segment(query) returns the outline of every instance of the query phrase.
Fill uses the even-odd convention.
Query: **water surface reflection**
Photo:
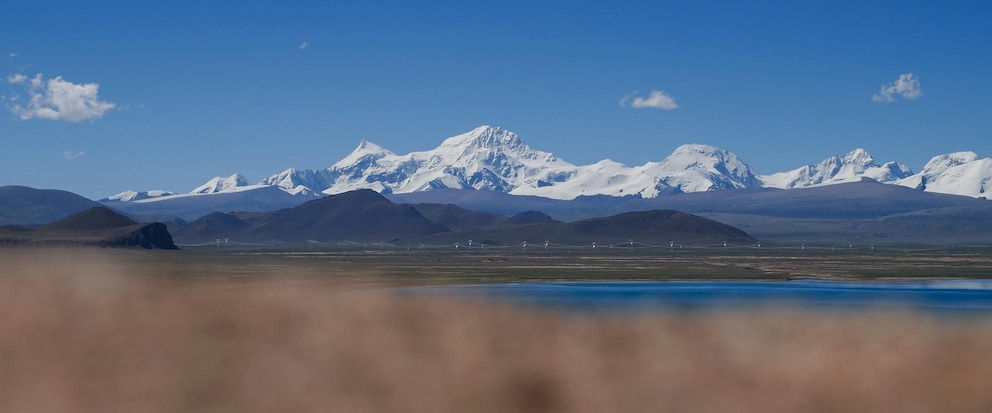
[[[846,282],[824,281],[746,282],[725,281],[597,282],[550,282],[430,287],[414,289],[421,292],[438,293],[469,298],[490,298],[528,305],[597,310],[639,310],[656,308],[698,309],[724,307],[765,306],[795,306],[840,309],[898,308],[974,312],[992,312],[992,280],[962,280],[957,281],[899,282]]]

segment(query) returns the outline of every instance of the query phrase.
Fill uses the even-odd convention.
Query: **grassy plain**
[[[393,295],[387,288],[400,286],[544,281],[709,279],[779,280],[800,278],[853,279],[991,278],[992,252],[980,249],[918,250],[628,250],[624,251],[412,250],[361,249],[316,251],[205,248],[176,251],[81,249],[4,249],[0,254],[0,411],[89,412],[226,412],[231,411],[454,412],[719,411],[760,412],[827,411],[992,412],[992,357],[992,318],[955,318],[899,312],[819,312],[797,308],[767,308],[736,311],[662,312],[637,316],[550,313],[500,304]]]
[[[847,280],[886,280],[992,278],[992,248],[883,249],[866,247],[846,248],[685,248],[617,248],[546,250],[540,247],[522,248],[450,248],[426,250],[371,246],[366,248],[308,249],[304,247],[288,248],[230,248],[202,247],[176,251],[149,251],[104,249],[59,250],[31,249],[0,251],[0,256],[14,254],[45,261],[48,256],[58,257],[61,251],[76,255],[92,256],[125,268],[128,276],[146,281],[176,284],[194,283],[278,283],[320,285],[343,288],[365,288],[428,285],[554,281],[689,280],[782,280],[804,278]]]

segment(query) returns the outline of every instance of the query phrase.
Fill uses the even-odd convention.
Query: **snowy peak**
[[[687,144],[679,147],[661,162],[655,164],[649,163],[643,167],[645,173],[656,175],[660,183],[665,184],[658,189],[664,189],[680,192],[697,192],[727,189],[760,187],[760,182],[753,168],[741,160],[737,155],[722,149],[708,145],[696,144]]]
[[[466,133],[448,138],[437,148],[430,152],[446,160],[455,162],[459,164],[482,163],[488,163],[497,168],[502,168],[498,164],[502,162],[522,162],[555,163],[559,161],[553,154],[532,149],[516,134],[498,127],[483,126]]]
[[[732,153],[709,145],[690,144],[680,146],[662,162],[652,162],[636,167],[630,167],[608,160],[601,161],[595,164],[577,167],[574,174],[566,180],[552,185],[518,188],[511,193],[523,195],[535,195],[561,199],[571,199],[583,195],[636,196],[651,198],[670,193],[711,191],[725,189],[757,187],[760,183],[752,168]]]
[[[871,155],[863,149],[858,148],[842,156],[832,156],[815,165],[807,165],[794,170],[762,176],[763,186],[783,189],[804,187],[856,181],[866,178],[885,183],[891,183],[911,175],[912,171],[906,166],[893,161],[880,166]]]
[[[500,150],[519,151],[526,148],[526,146],[517,134],[498,127],[483,125],[469,132],[451,137],[443,141],[439,148],[453,149],[468,153],[479,150]]]
[[[170,191],[158,190],[143,191],[139,192],[138,191],[128,190],[97,201],[100,202],[128,202],[174,195],[176,194]]]
[[[332,194],[364,188],[386,193],[416,192],[440,188],[477,189],[507,192],[521,186],[549,185],[567,178],[573,173],[575,167],[556,158],[553,154],[532,150],[514,133],[497,127],[483,126],[468,132],[445,139],[439,146],[432,150],[397,155],[387,151],[370,151],[368,145],[362,146],[350,155],[327,170],[330,185],[323,193]]]
[[[979,160],[979,156],[975,153],[970,151],[964,151],[960,152],[956,152],[933,157],[924,167],[921,173],[926,174],[937,174],[946,171],[947,169],[962,165]]]
[[[787,189],[871,179],[883,183],[893,183],[922,190],[982,197],[992,184],[992,159],[980,159],[974,152],[958,152],[934,157],[919,175],[898,162],[879,163],[862,147],[789,171],[761,176],[734,153],[710,145],[690,144],[680,146],[661,161],[630,167],[607,159],[590,165],[577,166],[557,158],[554,154],[532,149],[517,134],[499,127],[484,125],[467,132],[444,139],[433,149],[399,155],[364,139],[350,154],[326,169],[287,169],[252,185],[240,174],[214,178],[192,191],[193,195],[251,191],[260,188],[278,190],[292,195],[310,197],[347,192],[358,189],[371,189],[381,193],[406,193],[445,188],[485,190],[562,199],[594,195],[656,197],[676,193],[767,187]],[[145,197],[169,198],[163,190],[157,195],[129,191],[110,197],[116,200],[135,200]]]
[[[865,167],[872,167],[879,166],[874,159],[868,152],[861,148],[857,148],[843,156],[840,160],[841,164],[846,165],[859,165]]]
[[[973,197],[988,198],[988,192],[992,190],[992,159],[986,158],[981,158],[974,152],[967,151],[947,154],[934,157],[929,161],[920,173],[907,177],[894,183],[923,191],[960,195]]]
[[[333,165],[331,169],[339,168],[337,169],[345,168],[362,163],[366,163],[389,156],[395,156],[394,153],[372,142],[363,139],[356,148],[348,155]]]
[[[189,193],[193,194],[205,194],[222,192],[234,190],[235,188],[250,185],[249,181],[242,175],[236,173],[228,177],[217,177],[213,178],[206,183],[196,188]]]
[[[661,162],[666,168],[674,170],[686,170],[697,169],[716,170],[736,176],[753,175],[753,169],[741,160],[737,155],[722,149],[713,146],[700,144],[687,144],[680,146]]]
[[[318,192],[329,186],[328,172],[325,170],[314,170],[308,169],[302,170],[298,170],[294,168],[290,168],[280,173],[271,176],[263,180],[260,184],[265,185],[277,186],[294,195],[305,192]]]

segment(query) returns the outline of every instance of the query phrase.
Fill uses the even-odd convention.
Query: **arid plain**
[[[0,309],[0,411],[204,412],[243,411],[455,412],[596,411],[989,411],[992,401],[986,385],[992,381],[992,319],[984,316],[952,317],[905,311],[820,311],[795,307],[700,311],[660,311],[626,315],[546,311],[498,302],[397,294],[394,287],[541,281],[692,280],[881,279],[990,278],[992,251],[964,248],[923,251],[750,250],[548,251],[542,250],[432,251],[374,248],[326,251],[204,248],[173,251],[86,249],[3,249]]]

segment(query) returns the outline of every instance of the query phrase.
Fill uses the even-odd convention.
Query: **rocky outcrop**
[[[105,246],[112,247],[139,247],[147,249],[178,249],[173,240],[165,224],[156,222],[139,226],[138,228],[120,237],[107,239]]]
[[[0,245],[13,246],[32,246],[37,247],[56,246],[135,247],[149,249],[178,249],[173,240],[165,224],[157,223],[139,224],[127,217],[105,207],[95,207],[58,221],[33,229],[18,227],[0,227]]]

